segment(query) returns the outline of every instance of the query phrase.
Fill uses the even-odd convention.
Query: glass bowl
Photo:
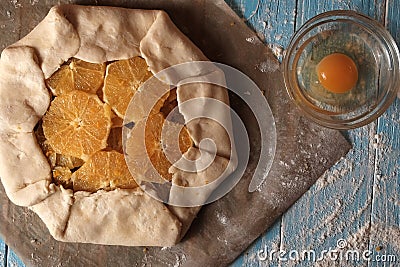
[[[309,20],[296,32],[289,45],[283,63],[284,80],[288,94],[305,115],[322,126],[337,129],[349,129],[363,126],[371,122],[381,115],[391,104],[395,98],[400,85],[399,74],[399,50],[394,40],[388,31],[376,21],[368,17],[352,11],[344,11],[340,10],[323,13]],[[356,64],[358,71],[358,79],[356,85],[349,91],[345,93],[333,93],[325,89],[319,81],[316,67],[323,57],[333,53],[341,53],[350,57]]]

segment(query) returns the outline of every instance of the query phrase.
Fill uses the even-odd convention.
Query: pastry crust
[[[10,200],[18,205],[27,206],[40,202],[51,194],[51,190],[49,187],[51,180],[50,166],[46,158],[37,143],[33,133],[18,132],[0,132],[0,160],[2,163],[0,170],[0,176],[6,192]]]
[[[34,127],[44,114],[50,103],[50,97],[45,82],[65,61],[72,57],[95,63],[124,59],[136,56],[144,57],[153,74],[173,65],[187,62],[208,60],[201,51],[184,35],[176,27],[165,12],[156,10],[136,10],[120,8],[62,5],[53,7],[43,21],[28,35],[2,52],[0,63],[0,70],[2,74],[0,81],[0,159],[2,163],[0,175],[8,197],[17,205],[28,206],[40,216],[54,238],[61,241],[133,246],[171,246],[177,243],[184,235],[200,208],[170,207],[150,197],[139,188],[131,190],[98,191],[92,194],[85,192],[73,192],[51,183],[50,167],[33,134]],[[190,174],[171,168],[174,175],[173,181],[177,184],[202,185],[214,180],[226,166],[232,156],[229,138],[218,125],[213,125],[213,131],[209,130],[210,122],[205,119],[200,119],[187,125],[196,146],[205,137],[211,138],[217,142],[217,160],[205,171]],[[214,85],[200,84],[177,87],[178,105],[182,101],[201,96],[212,97],[229,105],[227,90]],[[190,158],[200,153],[194,148],[187,152]],[[186,117],[190,116],[190,110],[179,110]],[[227,175],[234,170],[235,165],[229,165]],[[192,76],[207,75],[201,71]],[[225,119],[230,120],[229,114],[224,113]],[[215,72],[223,80],[223,73]],[[208,196],[209,192],[202,195],[205,200]]]

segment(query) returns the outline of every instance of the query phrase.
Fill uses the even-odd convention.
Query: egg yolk
[[[317,73],[319,81],[325,89],[331,92],[336,93],[344,93],[352,89],[356,85],[358,78],[358,73],[357,66],[351,58],[346,55],[339,53],[333,53],[323,58],[319,63],[316,68]]]

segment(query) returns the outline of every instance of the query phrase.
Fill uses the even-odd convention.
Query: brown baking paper
[[[251,113],[237,97],[231,94],[231,105],[241,117],[246,125],[251,141],[251,154],[249,164],[244,176],[236,187],[225,197],[204,207],[181,243],[171,248],[154,248],[107,246],[56,242],[50,235],[46,227],[34,213],[26,209],[11,204],[3,191],[0,198],[1,203],[0,234],[28,266],[113,266],[117,264],[123,266],[133,266],[147,264],[153,266],[178,265],[183,266],[223,266],[231,262],[261,234],[314,183],[318,177],[348,151],[349,145],[339,132],[318,127],[300,116],[298,111],[290,102],[286,94],[278,64],[270,49],[259,41],[247,42],[247,38],[255,37],[255,33],[249,29],[223,1],[164,1],[160,0],[150,1],[71,1],[80,4],[112,5],[132,8],[165,9],[173,21],[204,53],[211,60],[227,64],[240,70],[253,79],[265,94],[275,117],[277,132],[277,148],[273,166],[268,177],[268,183],[258,191],[248,194],[248,186],[257,162],[260,148],[260,140],[258,126]],[[57,4],[61,1],[32,2],[27,0],[16,3],[3,1],[0,5],[2,12],[2,24],[0,42],[2,48],[20,39],[42,20],[52,5]],[[269,66],[269,68],[258,68],[260,64]]]

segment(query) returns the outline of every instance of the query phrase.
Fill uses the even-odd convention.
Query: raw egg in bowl
[[[291,98],[307,117],[323,126],[336,129],[350,129],[365,125],[376,119],[388,108],[395,98],[400,85],[399,61],[400,57],[398,47],[389,32],[378,22],[368,17],[352,11],[341,11],[327,12],[319,15],[306,22],[295,34],[288,47],[283,63],[284,79],[287,91]]]

